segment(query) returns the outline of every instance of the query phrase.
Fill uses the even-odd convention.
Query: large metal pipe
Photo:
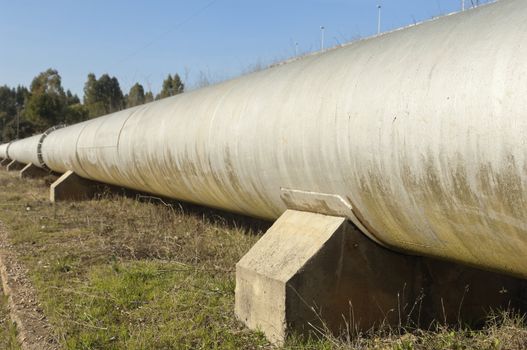
[[[7,151],[8,149],[9,143],[3,143],[5,144],[0,144],[0,159],[7,159],[8,157]]]
[[[39,143],[42,138],[42,134],[41,134],[12,142],[9,146],[9,158],[15,160],[20,163],[25,164],[31,163],[38,167],[43,167],[39,159],[38,154]]]
[[[527,278],[527,150],[525,146],[527,122],[527,3],[523,0],[502,0],[497,3],[353,43],[341,48],[310,56],[230,81],[106,116],[52,132],[43,142],[43,161],[56,172],[71,170],[87,178],[264,218],[276,218],[286,209],[280,195],[282,187],[338,195],[350,202],[365,230],[379,242],[398,251],[450,260]]]

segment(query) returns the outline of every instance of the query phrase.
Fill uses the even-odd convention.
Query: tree
[[[10,116],[14,116],[16,112],[16,92],[12,89],[7,86],[0,86],[0,112],[4,115]]]
[[[15,118],[8,121],[4,128],[2,132],[2,137],[4,141],[9,141],[17,139],[17,130],[18,132],[18,138],[25,138],[34,135],[37,131],[33,123],[29,122],[22,114],[19,121]]]
[[[30,95],[29,91],[26,87],[18,85],[15,91],[15,96],[16,106],[19,111],[23,111],[27,103],[27,101]]]
[[[27,88],[22,86],[18,86],[15,88],[11,88],[7,86],[0,86],[0,138],[6,141],[14,139],[18,136],[22,138],[29,136],[33,133],[33,127],[26,119],[24,115],[26,102],[30,93]]]
[[[61,124],[71,124],[86,120],[88,117],[88,110],[80,104],[80,100],[78,96],[74,94],[69,90],[65,92],[61,84],[61,77],[57,71],[53,69],[48,69],[35,77],[32,82],[29,93],[22,88],[17,88],[17,95],[21,95],[16,99],[27,101],[20,124],[21,136],[22,138],[22,133],[39,131],[42,132],[51,127]],[[26,97],[22,98],[25,93]]]
[[[106,114],[114,112],[120,110],[124,108],[124,97],[122,92],[118,81],[116,77],[111,77],[107,74],[103,74],[99,79],[97,84],[101,99],[104,103],[105,109]]]
[[[98,82],[96,77],[94,73],[89,73],[87,80],[84,87],[84,99],[83,97],[84,106],[88,109],[89,117],[91,118],[99,116],[105,114],[105,109],[102,102],[98,86]]]
[[[173,94],[173,79],[171,75],[169,74],[167,78],[163,81],[162,89],[160,93],[156,96],[156,100],[172,96]]]
[[[149,103],[154,101],[154,97],[152,92],[150,91],[149,91],[145,93],[145,103]]]
[[[65,115],[65,121],[64,119],[65,124],[69,125],[81,122],[86,120],[89,119],[89,112],[87,108],[83,105],[81,103],[77,103],[68,106],[67,111]]]
[[[70,90],[66,90],[66,102],[67,108],[66,106],[65,116],[64,120],[65,124],[69,125],[84,121],[89,119],[89,112],[87,108],[81,103],[79,98],[76,94],[72,94]]]
[[[0,127],[2,131],[2,136],[6,141],[11,138],[3,136],[6,131],[8,127],[16,117],[17,110],[16,105],[16,92],[12,89],[7,86],[0,86]]]
[[[132,86],[127,97],[127,106],[128,108],[140,105],[145,103],[145,94],[144,89],[142,85],[138,83],[136,83],[136,84]]]
[[[27,120],[33,124],[38,130],[44,130],[49,127],[64,122],[65,115],[67,104],[66,102],[67,98],[61,83],[61,78],[57,71],[53,69],[47,69],[32,80],[29,98],[27,99],[26,114]]]
[[[173,79],[173,87],[174,95],[180,94],[184,92],[184,84],[182,81],[180,76],[176,73]]]
[[[176,73],[173,78],[169,73],[167,78],[163,81],[162,89],[160,93],[156,96],[156,100],[176,95],[184,92],[184,85],[179,75]]]
[[[93,73],[90,73],[84,88],[84,104],[88,111],[91,118],[114,112],[122,109],[125,105],[125,100],[118,81],[116,77],[111,77],[107,74],[103,74],[98,80]]]
[[[41,73],[34,78],[31,84],[30,89],[31,94],[42,94],[46,93],[60,95],[65,96],[64,90],[61,84],[61,77],[57,70],[49,68],[49,69]]]
[[[89,73],[87,79],[87,80],[84,86],[84,96],[83,101],[85,105],[90,105],[96,103],[97,99],[98,99],[97,94],[97,80],[95,74],[91,73]]]
[[[79,104],[80,104],[80,100],[78,96],[76,94],[72,94],[70,90],[67,90],[66,95],[66,102],[68,106]]]

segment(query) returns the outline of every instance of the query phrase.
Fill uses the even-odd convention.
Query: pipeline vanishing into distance
[[[523,0],[502,0],[495,3],[352,43],[321,53],[310,55],[229,81],[122,111],[0,146],[0,157],[33,164],[60,173],[70,170],[85,178],[266,219],[276,219],[287,209],[282,194],[287,189],[338,196],[350,204],[353,218],[365,234],[384,246],[402,253],[435,257],[527,279],[527,2]],[[321,203],[314,199],[311,206],[315,212]]]

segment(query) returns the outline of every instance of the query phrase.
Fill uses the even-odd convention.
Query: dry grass
[[[269,345],[260,334],[246,330],[233,316],[234,276],[234,263],[257,241],[260,228],[268,225],[250,220],[233,221],[232,217],[212,211],[201,211],[191,206],[172,205],[150,197],[134,198],[105,194],[99,200],[51,205],[47,200],[47,189],[42,181],[21,181],[9,174],[0,172],[0,218],[9,229],[13,243],[28,268],[46,313],[65,347],[70,349],[115,348],[139,349],[150,348],[207,348],[221,346],[227,348],[258,348]]]
[[[16,326],[14,325],[9,316],[9,313],[7,307],[7,298],[2,293],[0,287],[0,349],[12,350],[19,349],[17,338]]]
[[[252,349],[273,348],[260,334],[246,329],[234,318],[234,267],[239,258],[249,250],[269,224],[240,218],[205,209],[149,197],[129,197],[104,194],[98,200],[52,205],[47,200],[46,180],[19,181],[14,175],[0,171],[0,218],[9,229],[13,243],[29,270],[45,311],[65,349],[193,349],[197,348]],[[430,330],[393,328],[363,333],[349,332],[338,338],[323,330],[315,331],[311,339],[300,339],[293,336],[285,345],[287,349],[527,349],[527,330],[524,319],[504,312],[491,317],[483,330],[476,331],[461,327],[453,328],[439,325]],[[8,339],[11,333],[0,333],[0,346]]]
[[[384,349],[405,350],[421,349],[426,350],[446,349],[453,350],[497,350],[501,349],[516,350],[527,349],[527,325],[525,317],[508,311],[498,311],[490,314],[484,327],[476,331],[465,326],[452,326],[437,324],[427,329],[420,329],[400,327],[399,328],[387,327],[383,329],[378,329],[363,333],[357,332],[348,332],[336,338],[325,330],[317,331],[319,341],[314,342],[313,349],[319,349],[320,343],[329,344],[328,348],[340,350]]]

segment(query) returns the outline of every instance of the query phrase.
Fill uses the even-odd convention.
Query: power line
[[[113,64],[112,66],[119,65],[125,62],[131,58],[135,56],[145,49],[149,47],[159,40],[175,30],[181,27],[189,22],[193,19],[198,16],[219,0],[211,0],[205,5],[194,12],[182,21],[171,28],[160,34],[144,45],[137,49],[121,60]]]

